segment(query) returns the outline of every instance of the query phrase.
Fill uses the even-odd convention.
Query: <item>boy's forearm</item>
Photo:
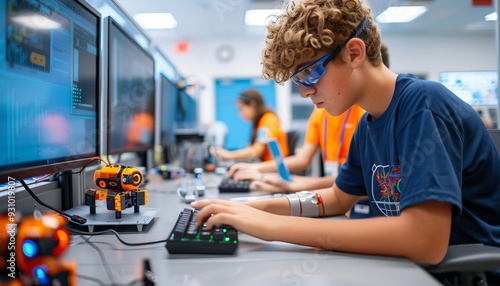
[[[257,209],[271,213],[279,215],[290,215],[290,205],[288,199],[285,197],[281,197],[279,198],[268,199],[249,202],[246,203],[246,204]]]
[[[329,176],[327,177],[316,178],[299,176],[293,176],[292,179],[293,182],[290,184],[291,188],[291,191],[295,192],[305,190],[315,190],[327,188],[331,188],[332,187],[334,182],[334,178]]]
[[[405,257],[417,262],[435,264],[441,261],[445,254],[447,249],[451,216],[451,209],[446,216],[439,214],[426,216],[431,221],[424,221],[402,216],[396,217],[382,217],[356,220],[338,219],[303,218],[279,216],[272,223],[273,231],[269,232],[270,236],[262,239],[274,241],[282,241],[301,245],[324,248],[330,250],[366,254],[393,256]]]

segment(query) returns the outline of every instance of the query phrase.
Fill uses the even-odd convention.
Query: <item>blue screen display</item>
[[[99,36],[100,16],[86,5],[74,0],[32,0],[26,1],[0,0],[0,19],[6,19],[0,23],[0,129],[4,131],[3,138],[0,142],[0,171],[5,173],[19,169],[72,161],[78,159],[94,157],[98,155],[98,125],[97,121],[99,80]]]
[[[498,105],[498,73],[495,71],[465,71],[461,72],[440,72],[440,82],[453,92],[463,100],[473,106],[490,105]]]

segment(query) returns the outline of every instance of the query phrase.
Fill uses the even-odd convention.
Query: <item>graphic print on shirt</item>
[[[371,189],[373,202],[375,203],[380,212],[386,216],[400,216],[400,197],[401,193],[400,186],[401,179],[400,178],[400,165],[378,165],[374,164],[372,168],[372,184]]]

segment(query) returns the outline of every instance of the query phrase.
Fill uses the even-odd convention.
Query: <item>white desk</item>
[[[442,285],[417,265],[405,259],[351,254],[328,251],[319,251],[312,248],[277,242],[266,242],[240,233],[238,250],[235,255],[169,255],[164,243],[147,246],[131,247],[121,244],[114,235],[95,236],[91,239],[104,253],[115,283],[126,285],[135,279],[142,277],[142,261],[146,258],[150,260],[152,271],[158,281],[155,285],[312,285],[316,286],[327,285]],[[149,206],[161,208],[154,220],[140,232],[132,227],[126,232],[117,228],[126,242],[142,242],[166,239],[170,232],[181,210],[189,205],[181,202],[175,193],[177,181],[153,182],[146,187],[149,193]],[[110,282],[98,253],[79,236],[73,236],[71,246],[65,254],[64,260],[77,260],[77,273],[98,278],[109,286]],[[207,197],[218,197],[218,192],[215,187],[218,182],[216,178],[208,176],[207,181],[208,188],[206,193]],[[78,278],[78,285],[94,285],[96,283]],[[225,193],[221,198],[228,198],[233,196]]]

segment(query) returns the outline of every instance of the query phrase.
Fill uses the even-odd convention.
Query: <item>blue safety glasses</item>
[[[355,37],[359,37],[362,31],[365,30],[365,26],[367,22],[367,18],[363,18],[359,25],[354,29],[349,38],[336,47],[334,51],[327,53],[326,55],[302,68],[290,76],[294,83],[303,85],[309,87],[314,86],[326,72],[326,68],[327,64],[337,56],[349,40]]]
[[[335,52],[329,52],[324,56],[317,60],[311,63],[298,71],[291,76],[292,81],[299,84],[310,87],[315,85],[323,75],[326,71],[326,65],[338,54],[341,49],[337,48]]]

